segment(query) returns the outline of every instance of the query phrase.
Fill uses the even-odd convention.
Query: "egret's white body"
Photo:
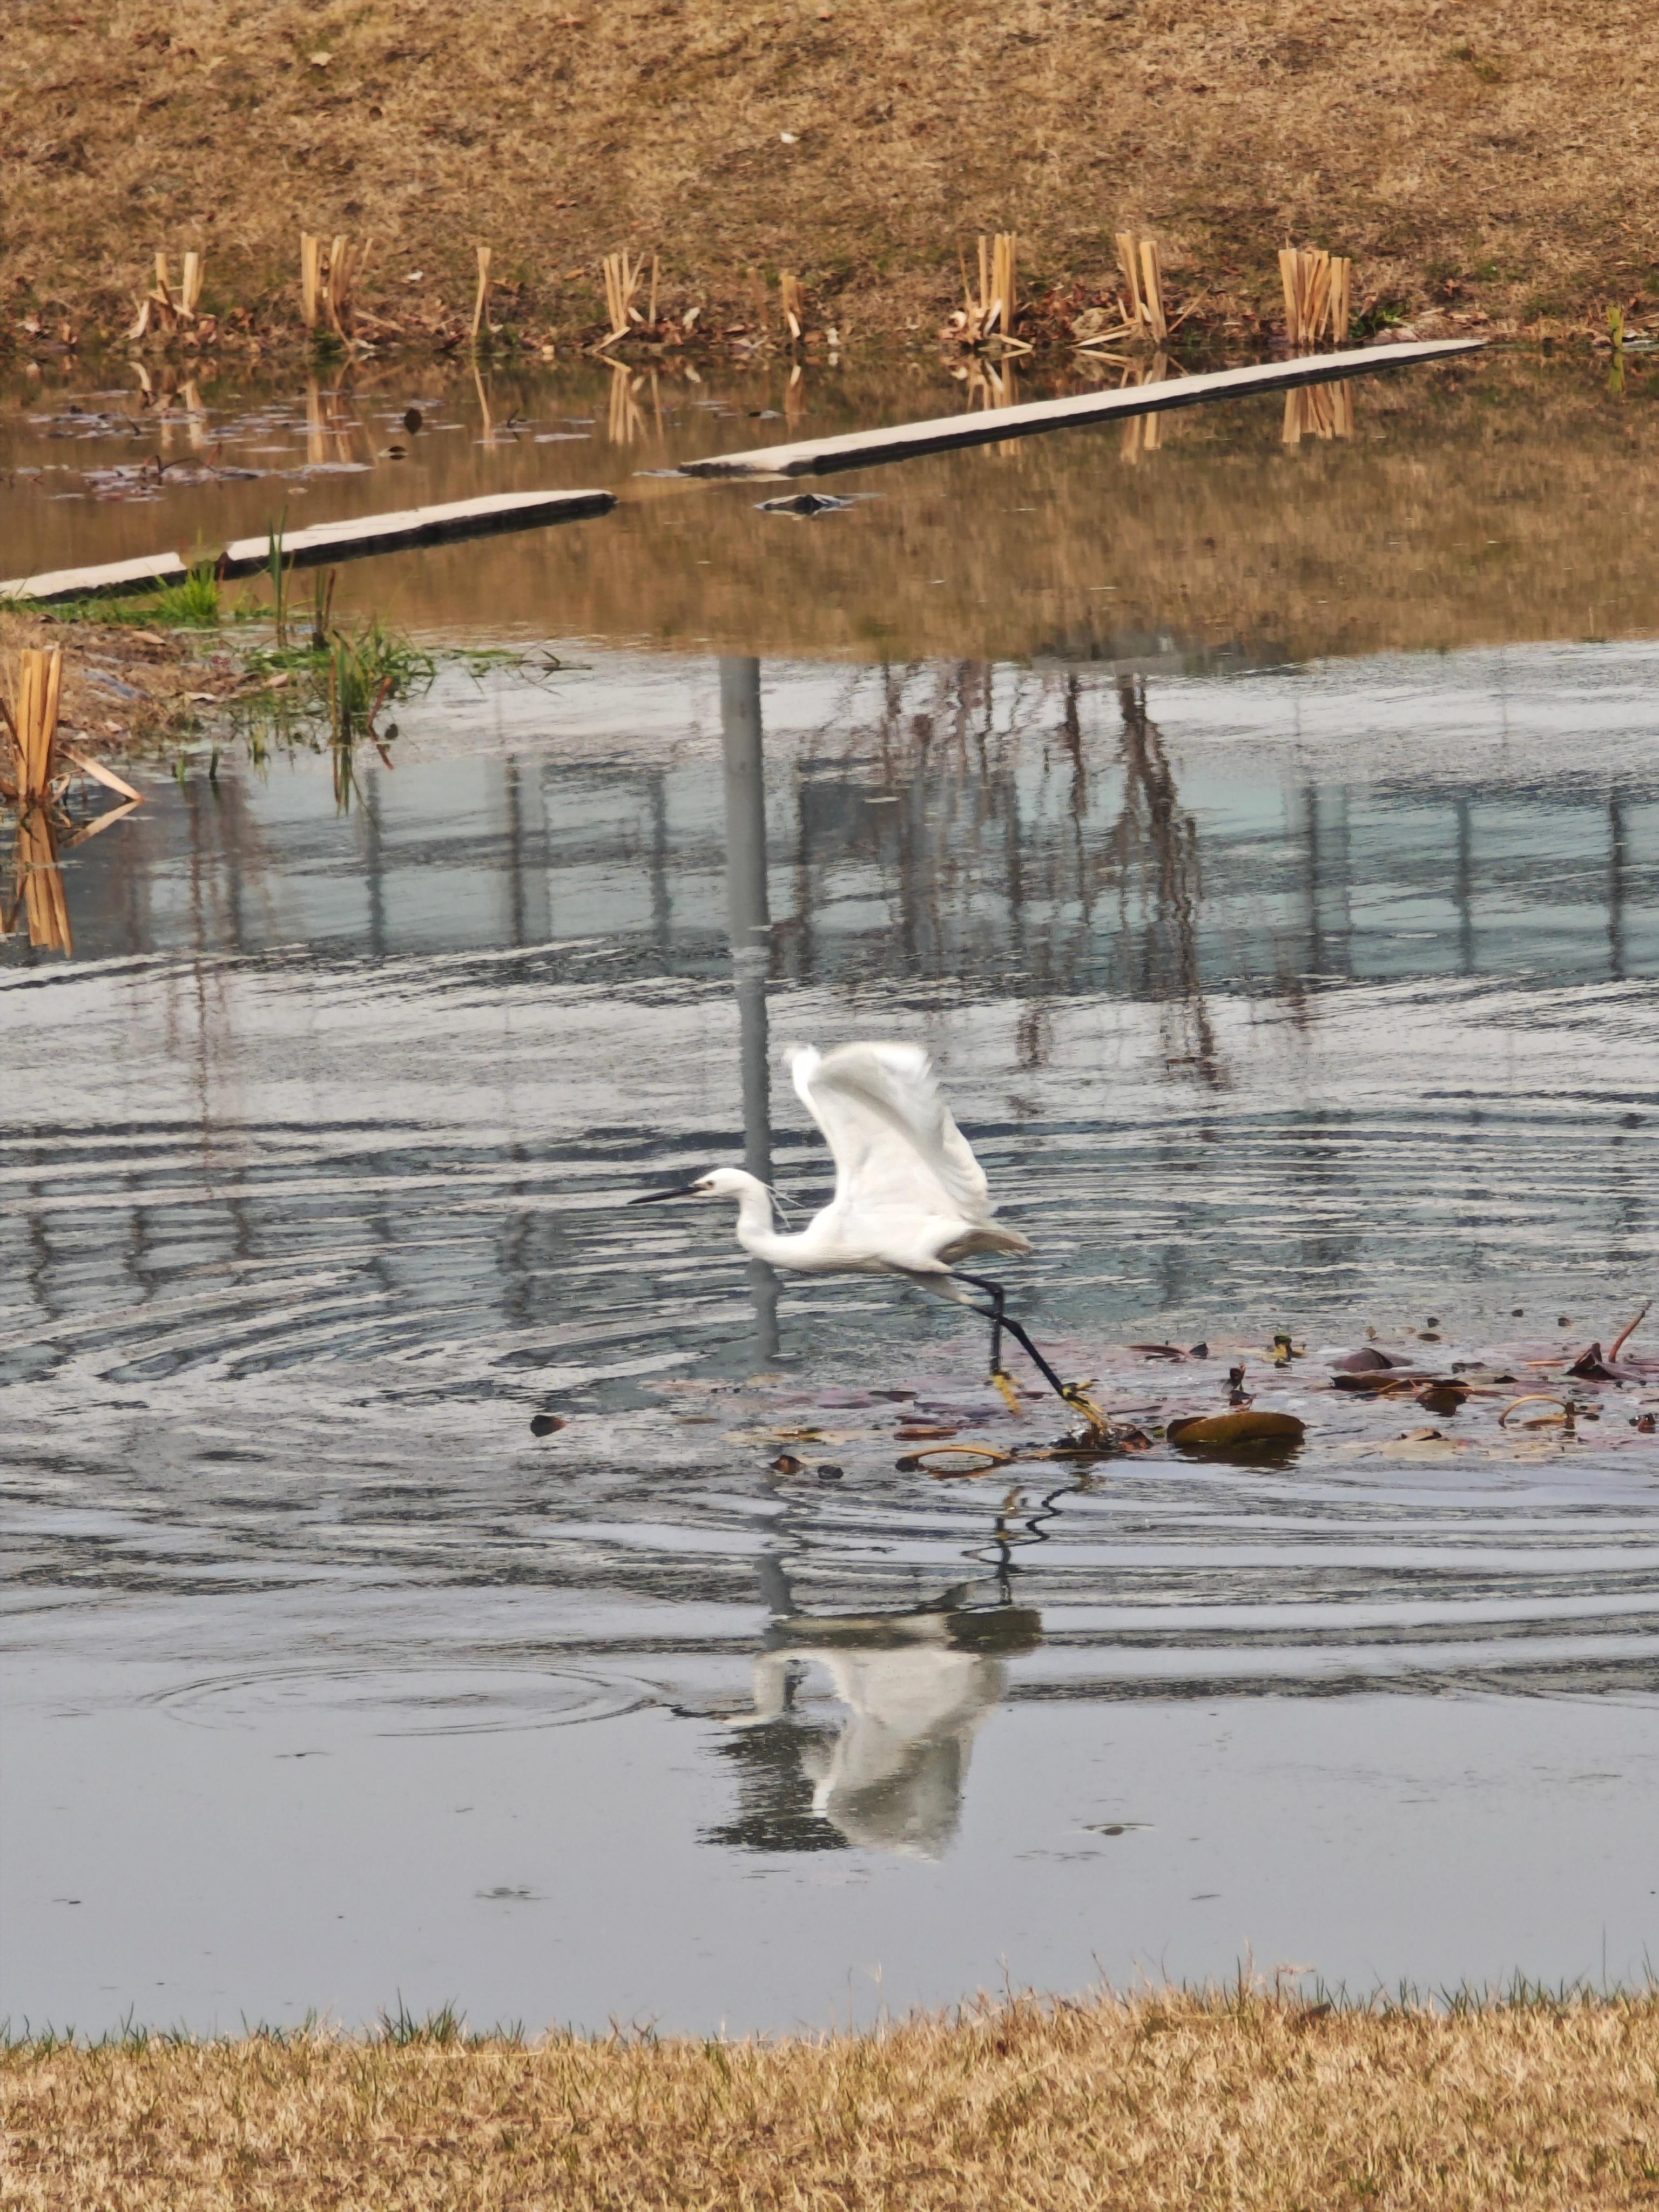
[[[1022,1345],[1059,1395],[1071,1395],[1020,1326],[1006,1311],[1000,1285],[956,1272],[964,1261],[985,1253],[1023,1256],[1033,1249],[1023,1234],[995,1224],[985,1173],[942,1100],[930,1058],[920,1046],[860,1042],[823,1054],[806,1046],[788,1055],[794,1087],[828,1141],[837,1173],[834,1197],[799,1232],[781,1231],[775,1225],[770,1190],[744,1170],[720,1168],[677,1190],[648,1194],[635,1204],[678,1198],[731,1197],[738,1202],[737,1240],[750,1256],[780,1268],[802,1273],[880,1272],[895,1273],[970,1305],[975,1290],[990,1296],[990,1307],[975,1307],[992,1322],[992,1373],[1000,1375],[1000,1340],[1005,1328]]]
[[[750,1255],[781,1268],[808,1273],[876,1271],[937,1279],[942,1289],[954,1266],[981,1254],[1025,1255],[1032,1247],[1020,1233],[995,1224],[985,1173],[943,1101],[928,1054],[918,1046],[893,1043],[853,1043],[823,1054],[807,1046],[794,1050],[788,1060],[795,1090],[825,1136],[837,1171],[834,1197],[799,1232],[780,1231],[775,1224],[771,1194],[758,1179],[739,1170],[719,1169],[693,1187],[698,1192],[738,1199],[737,1239]]]

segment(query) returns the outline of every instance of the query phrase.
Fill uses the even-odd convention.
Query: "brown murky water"
[[[1161,443],[1060,439],[836,484],[870,497],[810,522],[757,513],[753,487],[683,487],[629,472],[795,427],[781,386],[493,380],[478,394],[385,377],[343,398],[208,389],[173,446],[293,474],[162,488],[90,480],[154,434],[82,421],[38,392],[4,419],[6,480],[9,570],[261,527],[278,488],[310,517],[513,483],[611,482],[630,495],[604,523],[348,570],[342,590],[434,635],[534,647],[521,666],[451,664],[340,798],[334,763],[303,750],[146,775],[144,806],[65,861],[76,957],[0,947],[0,1382],[9,1556],[2,2010],[84,2028],[460,2003],[476,2019],[789,2026],[998,1986],[1296,1966],[1353,1985],[1642,1975],[1656,1950],[1654,1806],[1659,1367],[1563,1388],[1562,1358],[1613,1336],[1655,1285],[1659,926],[1652,409],[1644,389],[1495,364],[1357,392],[1354,438],[1284,444],[1281,403],[1164,425]],[[745,1150],[808,1205],[829,1181],[778,1051],[866,1033],[922,1038],[1034,1259],[1010,1274],[1036,1340],[1144,1421],[1224,1402],[1231,1364],[1309,1434],[1279,1462],[1204,1462],[1165,1446],[1103,1469],[1018,1459],[975,1481],[901,1468],[900,1419],[1009,1446],[1056,1425],[987,1389],[977,1325],[879,1283],[757,1278],[718,1210],[626,1212],[629,1194]],[[1505,1377],[1449,1415],[1334,1391],[1331,1361],[1370,1332],[1437,1372]],[[876,386],[847,372],[790,399],[823,428],[940,404],[925,378]],[[406,459],[331,473],[392,443],[410,399],[435,402]],[[1547,1403],[1498,1418],[1529,1388],[1581,1402],[1570,1432]]]

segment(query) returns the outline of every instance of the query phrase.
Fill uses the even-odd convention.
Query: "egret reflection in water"
[[[761,1562],[759,1579],[772,1616],[753,1665],[753,1711],[733,1718],[725,1752],[738,1770],[740,1803],[735,1820],[705,1834],[704,1841],[764,1851],[858,1848],[939,1858],[959,1826],[974,1739],[1007,1689],[1007,1658],[1035,1650],[1042,1639],[1040,1615],[1013,1602],[1005,1571],[987,1596],[984,1584],[962,1583],[923,1605],[896,1610],[819,1613],[798,1607],[782,1559],[771,1554]],[[799,1707],[799,1694],[814,1668],[823,1671],[849,1717],[831,1727]]]

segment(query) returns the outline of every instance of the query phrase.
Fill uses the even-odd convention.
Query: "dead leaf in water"
[[[1305,1435],[1305,1424],[1297,1416],[1251,1407],[1220,1414],[1185,1417],[1168,1423],[1166,1431],[1168,1441],[1182,1449],[1221,1451],[1285,1446],[1300,1442]]]

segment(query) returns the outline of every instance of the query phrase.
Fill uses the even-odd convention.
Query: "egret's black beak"
[[[660,1202],[690,1196],[695,1194],[697,1187],[694,1185],[684,1186],[644,1194],[627,1202],[633,1206]]]

